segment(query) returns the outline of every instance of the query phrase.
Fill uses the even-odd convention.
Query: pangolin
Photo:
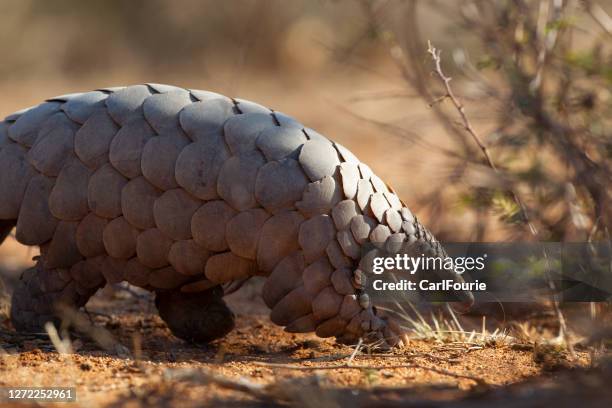
[[[36,106],[8,115],[0,125],[0,243],[15,226],[18,242],[41,247],[36,266],[24,272],[12,297],[11,320],[17,331],[40,331],[46,321],[57,321],[57,304],[81,307],[102,285],[124,281],[155,292],[159,314],[176,336],[190,341],[207,342],[225,335],[234,327],[234,316],[224,302],[223,295],[254,275],[266,277],[261,296],[271,310],[270,319],[290,332],[311,332],[347,343],[367,338],[393,346],[405,343],[404,330],[394,315],[375,306],[364,289],[369,277],[362,265],[368,244],[417,243],[421,250],[440,255],[444,250],[389,187],[346,148],[284,114],[246,100],[225,97],[216,93],[157,84],[145,84],[58,96]],[[472,295],[463,292],[459,299],[469,303]]]

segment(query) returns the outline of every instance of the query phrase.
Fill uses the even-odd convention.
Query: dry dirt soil
[[[78,401],[74,406],[90,407],[139,406],[263,406],[293,404],[316,407],[358,406],[489,406],[493,404],[504,406],[574,406],[578,402],[592,406],[606,406],[612,399],[609,385],[612,378],[612,366],[603,365],[597,370],[585,369],[592,363],[588,350],[578,347],[574,359],[561,349],[543,347],[523,342],[492,342],[476,345],[465,342],[447,342],[414,339],[407,348],[383,354],[371,353],[366,348],[353,358],[350,369],[345,367],[354,349],[315,336],[290,334],[275,326],[268,320],[266,308],[258,295],[261,283],[255,282],[228,297],[228,302],[237,315],[237,328],[225,338],[205,346],[188,344],[172,336],[158,316],[149,293],[122,287],[107,288],[98,293],[87,306],[88,320],[96,326],[85,327],[86,335],[75,333],[70,334],[72,354],[59,354],[47,335],[22,335],[14,332],[6,315],[0,315],[0,386],[76,386]],[[29,406],[23,402],[11,406]],[[91,337],[102,341],[103,347]]]

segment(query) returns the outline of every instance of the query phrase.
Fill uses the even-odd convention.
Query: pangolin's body
[[[386,185],[343,146],[333,142],[291,118],[254,103],[209,92],[189,90],[163,85],[147,84],[55,97],[37,106],[8,116],[0,125],[0,240],[16,225],[16,238],[25,245],[40,245],[41,256],[36,267],[25,272],[13,297],[12,318],[17,329],[36,330],[54,315],[51,305],[60,301],[79,307],[102,285],[122,281],[167,295],[167,303],[179,305],[178,299],[197,299],[200,293],[211,295],[212,286],[236,284],[254,275],[267,276],[262,298],[271,309],[271,320],[293,332],[316,331],[317,335],[352,342],[367,333],[377,333],[396,345],[402,332],[394,321],[372,307],[367,296],[361,293],[364,275],[359,269],[363,246],[368,243],[419,241],[435,254],[441,247]],[[162,316],[180,337],[191,338],[179,319],[167,306]]]

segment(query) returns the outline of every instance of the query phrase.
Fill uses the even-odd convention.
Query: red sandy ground
[[[78,406],[143,406],[258,405],[290,401],[305,406],[369,405],[376,402],[451,403],[461,406],[468,398],[494,398],[509,385],[537,377],[537,390],[549,389],[555,377],[563,377],[568,369],[588,365],[588,353],[579,349],[577,359],[571,361],[564,351],[538,355],[531,346],[491,344],[472,350],[465,344],[447,344],[415,340],[405,349],[386,356],[357,355],[352,364],[372,366],[364,369],[299,370],[259,365],[270,363],[304,367],[321,366],[329,367],[346,363],[353,349],[310,335],[287,334],[268,320],[265,307],[257,295],[257,284],[229,297],[230,306],[237,312],[237,328],[225,338],[207,346],[193,346],[173,337],[159,318],[149,296],[138,298],[122,291],[103,290],[87,305],[94,322],[112,333],[118,341],[129,349],[131,355],[104,351],[86,336],[73,337],[74,354],[59,355],[47,338],[14,334],[6,321],[0,334],[0,344],[7,353],[0,360],[0,386],[73,386],[77,388]],[[234,380],[246,379],[253,384],[283,384],[278,387],[265,389],[271,400],[263,401],[250,393],[227,389],[197,376],[200,369]],[[412,364],[419,367],[392,368],[401,364]]]

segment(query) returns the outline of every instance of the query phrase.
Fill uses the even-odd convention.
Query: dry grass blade
[[[129,349],[115,339],[113,335],[106,329],[93,325],[89,320],[86,315],[72,308],[63,305],[59,305],[58,310],[64,321],[76,329],[75,330],[89,337],[105,350],[120,356],[127,357],[132,357]]]
[[[589,0],[583,0],[588,13],[602,29],[607,35],[612,37],[612,17],[597,3],[593,1]]]
[[[61,339],[56,329],[52,322],[47,322],[44,327],[48,335],[50,340],[60,355],[61,354],[72,354],[73,352],[71,342],[69,338]]]

